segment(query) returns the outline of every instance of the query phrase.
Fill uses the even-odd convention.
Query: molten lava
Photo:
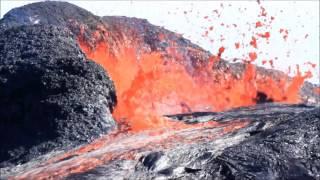
[[[304,76],[300,71],[298,66],[296,76],[290,80],[286,75],[280,75],[284,77],[274,77],[260,74],[256,72],[256,68],[252,63],[259,57],[256,51],[258,48],[258,41],[261,38],[268,40],[271,32],[267,31],[253,33],[248,45],[255,49],[247,53],[248,57],[243,62],[245,65],[245,69],[240,77],[234,75],[228,70],[222,72],[219,68],[215,68],[215,64],[219,63],[221,57],[226,48],[222,46],[218,49],[217,55],[210,56],[205,63],[197,64],[183,58],[182,51],[176,51],[177,42],[168,40],[166,33],[160,33],[157,35],[161,42],[168,41],[169,46],[163,51],[158,50],[148,51],[144,51],[140,49],[141,40],[133,38],[128,43],[128,35],[124,35],[123,41],[120,39],[116,48],[107,41],[110,34],[107,28],[99,27],[92,37],[99,39],[96,44],[90,46],[86,41],[82,30],[78,37],[78,41],[81,48],[88,57],[103,66],[108,72],[115,84],[117,94],[118,102],[113,114],[119,125],[124,124],[133,131],[138,131],[147,129],[177,126],[185,126],[182,124],[172,123],[163,118],[163,115],[200,111],[221,111],[236,107],[253,105],[260,101],[258,95],[263,93],[266,98],[277,102],[290,103],[298,103],[300,100],[299,91],[305,79],[311,77],[311,73],[307,72]],[[275,17],[268,15],[264,7],[260,6],[259,20],[255,21],[255,27],[259,29],[270,26]],[[288,38],[288,30],[281,27],[280,32],[285,40]],[[235,46],[238,50],[241,43],[237,42]],[[212,25],[208,27],[209,31],[214,30]],[[202,18],[210,20],[209,15]],[[273,61],[269,60],[271,67],[273,67]],[[128,32],[135,32],[129,28]],[[268,24],[267,19],[272,19]],[[267,60],[261,62],[265,64]],[[190,64],[193,64],[190,70]]]
[[[247,62],[246,69],[240,78],[236,78],[227,72],[221,73],[217,73],[218,70],[212,69],[212,65],[219,60],[224,48],[220,48],[217,57],[211,58],[212,64],[209,59],[208,64],[201,67],[195,67],[193,73],[188,72],[182,61],[164,58],[161,52],[154,52],[150,54],[137,54],[133,48],[123,47],[117,54],[113,55],[109,52],[108,43],[101,41],[94,49],[90,49],[86,42],[81,41],[81,36],[78,41],[82,49],[88,57],[103,66],[109,73],[115,84],[118,100],[118,104],[113,114],[115,118],[119,123],[128,125],[132,131],[138,131],[153,128],[157,128],[170,127],[177,124],[165,120],[162,116],[168,114],[173,114],[198,111],[220,111],[236,107],[254,105],[256,102],[258,92],[262,92],[272,99],[277,102],[294,103],[299,102],[299,90],[306,78],[310,77],[310,73],[302,76],[300,72],[290,81],[284,77],[279,80],[275,80],[270,77],[262,77],[257,75],[255,66]],[[253,62],[257,57],[257,53],[249,53],[250,59]],[[256,41],[254,37],[252,45],[256,46]]]

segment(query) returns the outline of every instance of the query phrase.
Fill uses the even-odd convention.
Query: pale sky
[[[241,58],[248,58],[248,53],[253,51],[257,52],[258,56],[255,64],[262,65],[263,60],[273,60],[275,68],[280,70],[287,71],[290,65],[293,70],[296,64],[300,64],[302,70],[310,69],[314,76],[310,81],[319,84],[319,1],[262,1],[261,4],[265,9],[268,17],[274,16],[274,19],[270,26],[263,26],[255,29],[255,23],[262,20],[262,17],[257,17],[261,11],[260,7],[256,1],[83,1],[74,1],[69,2],[86,9],[99,16],[111,15],[134,17],[147,19],[152,24],[165,27],[170,30],[181,34],[195,43],[215,54],[222,45],[226,48],[222,57],[226,59]],[[37,1],[17,1],[1,0],[1,17],[12,8],[31,3]],[[253,34],[270,32],[269,44],[264,38],[257,39],[258,49],[251,47],[242,47],[241,43],[248,44]],[[284,34],[279,32],[280,29],[288,30],[288,37],[286,41],[282,38]],[[308,61],[317,64],[316,68],[312,70],[311,66],[303,64]],[[240,48],[236,50],[235,43],[240,42]],[[207,36],[203,38],[205,31],[209,32]],[[265,64],[264,67],[271,68],[270,64]],[[213,30],[209,31],[209,26],[213,26]]]

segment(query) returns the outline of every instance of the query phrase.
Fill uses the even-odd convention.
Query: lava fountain
[[[129,49],[123,46],[123,51],[115,56],[111,55],[108,51],[108,44],[105,42],[100,42],[92,51],[79,37],[79,42],[80,46],[87,56],[104,67],[108,72],[114,81],[117,92],[118,102],[113,114],[115,119],[121,124],[125,124],[133,131],[137,131],[155,128],[172,127],[172,122],[166,121],[162,116],[168,114],[174,114],[201,111],[221,111],[236,107],[255,105],[258,100],[258,94],[262,93],[266,95],[268,99],[276,102],[291,103],[297,103],[300,101],[299,94],[299,90],[306,78],[311,77],[310,73],[302,74],[297,66],[297,75],[291,80],[284,76],[277,80],[267,76],[263,77],[257,75],[255,66],[251,64],[250,60],[243,62],[247,65],[241,77],[237,78],[226,72],[222,74],[217,73],[213,68],[213,64],[220,60],[222,51],[220,50],[217,56],[213,55],[206,64],[194,68],[192,73],[188,72],[183,62],[172,59],[168,59],[164,58],[161,52],[154,52],[150,54],[137,55],[134,49]]]

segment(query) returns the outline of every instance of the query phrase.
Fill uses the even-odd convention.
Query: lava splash
[[[169,114],[182,113],[200,111],[221,111],[237,107],[254,105],[261,100],[261,94],[270,101],[288,103],[300,103],[299,91],[305,79],[311,77],[310,73],[303,75],[299,72],[294,78],[289,80],[288,77],[284,75],[278,79],[274,79],[269,76],[259,76],[256,71],[256,67],[249,62],[245,62],[245,69],[240,77],[234,77],[230,71],[222,72],[214,68],[212,64],[217,63],[221,60],[219,56],[212,56],[207,63],[202,64],[190,70],[187,69],[185,61],[167,58],[160,52],[155,52],[148,54],[136,54],[135,50],[123,46],[123,52],[112,56],[108,50],[108,44],[105,42],[100,42],[95,49],[91,50],[80,38],[79,45],[89,58],[102,65],[108,72],[114,81],[117,92],[118,103],[113,114],[118,123],[127,125],[134,131],[170,126],[170,122],[168,122],[161,116]]]
[[[275,17],[269,15],[263,6],[259,4],[261,11],[258,16],[260,20],[255,23],[255,29],[251,39],[246,46],[252,46],[254,50],[247,53],[247,58],[240,63],[232,65],[221,58],[226,48],[222,46],[217,50],[217,54],[209,54],[209,57],[204,57],[203,50],[190,45],[183,48],[177,38],[178,34],[156,30],[149,38],[138,34],[145,34],[138,29],[144,28],[148,32],[149,24],[132,18],[132,22],[118,18],[113,19],[104,16],[106,26],[100,25],[88,36],[93,38],[95,43],[89,43],[87,39],[87,30],[82,25],[78,37],[78,43],[87,57],[98,63],[109,73],[115,84],[118,99],[118,103],[113,114],[118,123],[127,126],[133,131],[138,131],[148,129],[171,126],[169,122],[164,119],[162,115],[202,111],[222,111],[237,107],[254,105],[258,103],[265,102],[297,103],[302,102],[299,94],[304,81],[312,76],[310,71],[302,73],[297,65],[295,77],[291,78],[286,74],[280,73],[276,76],[266,73],[253,64],[258,56],[257,50],[259,41],[264,40],[268,43],[270,36],[270,32],[261,32],[261,27],[271,27]],[[111,32],[122,28],[127,29],[114,36]],[[145,47],[145,43],[149,43],[151,50]],[[236,49],[240,48],[240,44],[236,42]],[[229,67],[223,68],[219,64],[223,64]],[[289,33],[283,30],[279,33]],[[214,30],[210,25],[209,29]],[[238,71],[239,67],[243,69]]]

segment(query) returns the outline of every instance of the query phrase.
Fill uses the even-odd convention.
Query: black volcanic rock
[[[165,168],[158,170],[157,174],[171,178],[192,178],[202,177],[202,179],[263,179],[267,180],[272,179],[316,179],[320,177],[320,107],[297,106],[277,105],[267,104],[254,107],[246,108],[239,108],[228,112],[211,114],[198,115],[198,120],[205,116],[211,116],[212,119],[223,121],[229,121],[236,118],[250,119],[254,122],[250,126],[242,129],[238,133],[228,136],[234,138],[244,136],[244,140],[238,140],[239,143],[226,148],[221,148],[231,142],[226,141],[221,138],[220,141],[225,141],[222,144],[216,143],[197,147],[191,146],[190,150],[183,150],[179,148],[163,153],[164,157],[157,159],[170,159],[171,164]],[[173,170],[179,167],[184,167],[183,171],[178,173]],[[162,171],[171,169],[172,173],[163,174]],[[194,170],[193,172],[187,171],[186,168]],[[171,158],[174,156],[178,158]]]
[[[196,123],[211,120],[218,121],[222,123],[229,123],[237,119],[248,120],[252,121],[249,125],[237,131],[220,136],[218,138],[199,141],[188,144],[178,144],[168,149],[159,149],[157,148],[152,151],[140,152],[141,157],[134,160],[115,160],[95,168],[89,171],[71,175],[66,179],[96,179],[105,178],[116,179],[119,177],[126,179],[213,179],[221,180],[222,179],[228,180],[237,179],[254,179],[258,180],[283,179],[293,180],[304,179],[319,179],[320,175],[320,107],[300,105],[284,105],[268,103],[259,105],[252,107],[247,107],[237,108],[229,111],[216,113],[204,112],[198,113],[182,114],[170,117],[174,119],[178,119],[187,123]],[[198,134],[205,136],[205,131],[209,131],[211,136],[216,136],[219,128],[210,130],[205,128],[200,130],[192,130],[184,132],[186,139]]]
[[[122,16],[103,16],[102,19],[108,28],[109,31],[113,33],[117,33],[120,39],[125,39],[130,42],[133,42],[134,47],[137,49],[138,53],[144,53],[159,52],[165,57],[174,59],[183,62],[189,72],[192,73],[192,70],[200,63],[205,63],[211,55],[209,51],[205,51],[204,49],[185,38],[181,35],[177,33],[171,31],[159,26],[154,25],[150,23],[145,19],[133,18]]]
[[[235,146],[225,149],[222,154],[207,161],[207,165],[202,169],[208,172],[209,174],[218,179],[263,179],[267,180],[272,179],[315,179],[320,178],[320,108],[316,108],[312,110],[303,112],[297,115],[291,117],[276,126],[247,139],[243,142]]]
[[[74,20],[85,23],[89,26],[90,25],[97,24],[99,21],[99,17],[94,16],[94,15],[86,10],[69,3],[63,2],[48,1],[44,3],[34,3],[30,4],[10,10],[7,14],[6,13],[1,21],[2,26],[9,28],[15,26],[27,25],[42,24],[47,24],[58,26],[67,26],[70,24],[70,20]]]
[[[99,17],[94,15],[90,12],[84,9],[67,2],[51,1],[45,1],[47,2],[32,3],[21,7],[15,8],[6,13],[0,21],[0,31],[13,27],[24,25],[35,25],[35,24],[59,26],[68,28],[75,36],[79,36],[81,31],[82,31],[82,35],[85,40],[89,45],[94,46],[95,42],[101,40],[93,38],[93,35],[98,26],[104,26],[102,21]],[[75,39],[78,37],[74,37]],[[82,29],[85,31],[80,30]]]
[[[103,69],[92,61],[86,59],[77,44],[72,33],[68,29],[50,26],[36,25],[32,26],[21,26],[9,29],[0,33],[0,157],[0,165],[4,166],[8,163],[24,162],[54,149],[72,147],[92,140],[116,126],[111,114],[116,102],[116,97],[113,83]]]

